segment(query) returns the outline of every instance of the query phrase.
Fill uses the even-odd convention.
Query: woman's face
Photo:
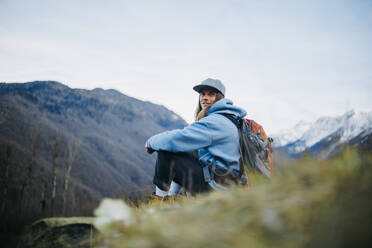
[[[204,89],[200,91],[199,100],[200,104],[203,110],[204,109],[208,107],[214,103],[216,99],[216,95],[217,95],[216,91],[215,91],[211,89]]]

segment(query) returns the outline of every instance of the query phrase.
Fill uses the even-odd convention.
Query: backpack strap
[[[227,118],[232,122],[233,122],[238,129],[240,129],[241,126],[240,119],[239,119],[234,115],[233,114],[221,113],[221,115],[225,116]]]
[[[203,173],[205,182],[207,182],[210,186],[212,188],[215,190],[226,190],[226,187],[223,186],[219,184],[215,181],[213,177],[214,169],[215,166],[212,167],[212,172],[211,174],[209,169],[210,169],[208,165],[204,165],[203,168]]]
[[[209,169],[207,165],[204,165],[203,168],[203,173],[205,182],[210,183],[208,182],[212,181],[212,177],[210,173]]]
[[[240,138],[243,126],[243,122],[246,121],[244,118],[239,118],[232,114],[222,113],[220,114],[224,116],[228,119],[237,127],[239,134],[239,144],[240,142]],[[247,184],[243,182],[247,181],[246,180],[245,171],[244,165],[241,163],[239,163],[239,173],[241,178],[240,179],[243,185]],[[254,124],[252,119],[250,123]],[[252,127],[250,124],[250,129],[252,129]],[[240,148],[240,143],[239,146]]]
[[[213,189],[218,190],[227,190],[227,188],[219,184],[214,180],[211,180],[209,183],[209,184]]]

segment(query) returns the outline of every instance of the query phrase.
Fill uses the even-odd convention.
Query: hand
[[[145,146],[146,150],[147,153],[152,154],[154,151],[155,153],[155,150],[149,147]]]

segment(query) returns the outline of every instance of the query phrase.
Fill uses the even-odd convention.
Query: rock
[[[37,221],[27,228],[23,236],[21,246],[29,248],[47,248],[54,247],[52,248],[65,247],[91,247],[97,232],[92,225],[94,217],[71,217],[69,218],[48,218]]]

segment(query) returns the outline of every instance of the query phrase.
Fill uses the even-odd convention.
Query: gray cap
[[[194,90],[200,93],[201,90],[206,87],[210,87],[214,88],[224,95],[225,97],[225,87],[220,80],[208,78],[209,79],[207,79],[203,81],[199,84],[193,87]]]

